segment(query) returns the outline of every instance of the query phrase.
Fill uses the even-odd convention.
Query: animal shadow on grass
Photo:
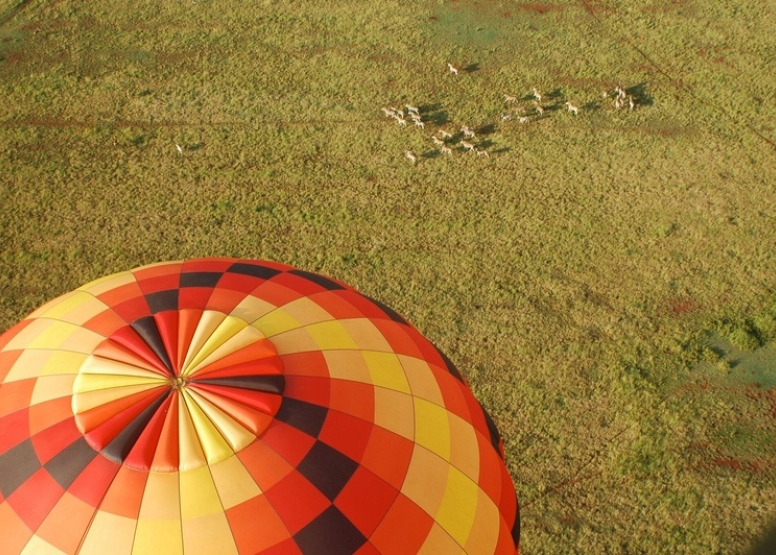
[[[197,151],[205,147],[205,143],[201,142],[198,143],[192,144],[185,147],[184,148],[185,150],[190,151]]]
[[[445,125],[449,122],[448,113],[443,110],[438,111],[427,113],[423,112],[427,122],[429,121],[439,126]]]
[[[600,109],[601,105],[600,101],[593,101],[585,104],[580,107],[584,111],[595,111]]]
[[[464,72],[469,73],[475,73],[473,72],[479,71],[480,67],[479,68],[479,63],[474,63],[467,65],[463,70]]]
[[[487,140],[480,141],[478,145],[477,146],[481,148],[485,149],[489,148],[495,144],[492,140],[486,139]]]
[[[629,87],[625,88],[626,93],[632,96],[635,100],[636,104],[644,106],[651,106],[655,103],[653,97],[646,92],[646,83],[643,82],[636,85]]]
[[[491,151],[494,154],[499,154],[506,153],[511,151],[511,148],[509,147],[500,147],[502,148],[495,149]]]
[[[442,109],[442,105],[438,103],[431,104],[424,104],[417,106],[421,114],[425,114],[432,113],[438,111]]]
[[[479,127],[475,130],[477,134],[483,135],[487,135],[492,134],[496,131],[496,125],[492,123],[491,124],[487,124]]]
[[[425,159],[433,159],[437,158],[441,156],[441,152],[438,150],[427,150],[421,154],[421,157]]]
[[[565,100],[564,94],[560,88],[556,88],[551,91],[545,93],[544,97],[548,99],[558,101]]]

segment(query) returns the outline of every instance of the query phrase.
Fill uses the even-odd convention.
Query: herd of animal
[[[436,133],[429,138],[443,156],[452,156],[454,150],[475,154],[478,157],[490,158],[490,154],[484,146],[475,143],[476,131],[472,126],[464,125],[456,130],[440,127]],[[511,112],[502,113],[500,119],[501,124],[514,119],[523,125],[545,116],[546,108],[542,103],[544,95],[534,86],[532,91],[522,98],[512,94],[504,94],[504,103],[514,106]],[[425,130],[427,121],[423,120],[420,108],[411,104],[406,104],[401,108],[386,106],[381,109],[386,118],[394,119],[400,127],[407,127],[411,121],[415,127]],[[635,97],[619,84],[613,90],[607,89],[602,92],[602,99],[613,98],[615,110],[623,109],[627,104],[629,110],[634,110],[637,103]],[[578,105],[566,100],[564,104],[569,115],[578,116],[581,110]],[[418,163],[418,156],[410,150],[405,150],[404,155],[413,164]],[[448,72],[457,77],[462,70],[448,62]],[[530,109],[524,105],[524,101],[530,102]]]

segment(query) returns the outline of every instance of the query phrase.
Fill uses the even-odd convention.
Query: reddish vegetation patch
[[[744,471],[752,473],[760,472],[760,462],[756,460],[742,460],[734,458],[723,458],[719,457],[712,460],[713,465],[720,468],[726,468],[735,471]]]
[[[662,126],[652,126],[644,130],[663,137],[670,137],[668,138],[676,137],[686,132],[688,128],[677,125],[666,125]]]
[[[729,468],[736,471],[741,470],[743,464],[739,460],[731,458],[717,458],[713,460],[713,465],[720,467]]]
[[[521,10],[529,11],[541,14],[544,14],[550,11],[557,10],[565,9],[565,6],[552,5],[548,4],[532,3],[519,3],[518,6]]]
[[[20,52],[14,51],[9,53],[5,55],[4,60],[9,64],[17,64],[25,60],[25,56]]]
[[[678,298],[673,299],[668,299],[668,307],[670,311],[674,314],[678,315],[695,312],[699,308],[695,302],[690,299]]]
[[[760,386],[751,386],[746,389],[746,396],[751,399],[760,402],[764,402],[770,404],[770,407],[766,414],[776,420],[776,388],[771,387],[763,390]]]

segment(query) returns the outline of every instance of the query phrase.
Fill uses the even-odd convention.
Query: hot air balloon
[[[160,263],[101,278],[46,304],[0,337],[0,553],[159,554],[326,554],[491,553],[515,555],[519,545],[519,516],[515,489],[504,462],[502,444],[495,426],[452,363],[398,313],[333,279],[273,262],[216,258]]]

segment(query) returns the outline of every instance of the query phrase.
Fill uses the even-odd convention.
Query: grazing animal
[[[180,155],[183,156],[184,152],[182,147],[178,144],[175,144],[176,148]]]
[[[386,107],[382,107],[381,109],[383,113],[384,113],[386,117],[393,117],[394,115],[394,111],[391,109]]]
[[[519,123],[524,124],[528,123],[530,120],[528,117],[524,116],[519,116],[518,119]]]
[[[448,61],[447,65],[450,72],[451,73],[455,75],[458,75],[459,71],[458,68],[457,68],[450,63]]]
[[[513,120],[513,115],[508,113],[505,113],[501,115],[501,120],[502,122],[511,120],[512,118]]]
[[[434,144],[440,147],[445,146],[445,142],[444,141],[439,139],[435,136],[432,136],[431,138]]]
[[[534,104],[536,112],[540,115],[544,115],[544,111],[545,111],[541,104],[537,101],[534,101]]]
[[[475,146],[471,143],[465,141],[461,141],[461,144],[464,149],[468,151],[473,152],[475,148]]]
[[[570,102],[567,101],[565,104],[566,104],[568,111],[569,112],[574,114],[575,116],[578,115],[579,110],[577,106],[576,106]]]
[[[633,97],[629,95],[628,100],[629,106],[629,110],[634,110],[635,106],[635,102]]]
[[[443,140],[452,139],[453,135],[443,130],[440,130],[440,133],[443,139]]]
[[[477,156],[484,156],[489,158],[489,153],[484,149],[480,150],[475,148],[474,151],[475,151]]]
[[[444,154],[452,156],[452,149],[449,147],[445,145],[443,145],[440,147],[440,151]]]
[[[512,95],[506,94],[504,94],[505,102],[509,103],[513,103],[517,101],[518,99],[517,97]]]
[[[474,132],[470,127],[466,126],[461,126],[461,130],[466,138],[475,138],[475,134]]]
[[[533,95],[536,100],[536,101],[541,102],[542,98],[542,95],[541,95],[536,87],[533,87]]]
[[[407,121],[406,120],[402,118],[397,116],[396,119],[398,124],[403,127],[407,125]]]
[[[624,102],[623,98],[618,96],[615,100],[614,106],[616,110],[618,110],[624,106]]]
[[[420,128],[425,128],[425,123],[423,122],[419,119],[413,119],[415,126],[419,127]]]
[[[410,160],[413,165],[417,162],[417,157],[411,151],[407,150],[406,152],[405,150],[405,157],[409,160]]]
[[[408,112],[413,113],[419,114],[419,110],[417,107],[407,104],[405,104],[405,108],[407,108]]]

